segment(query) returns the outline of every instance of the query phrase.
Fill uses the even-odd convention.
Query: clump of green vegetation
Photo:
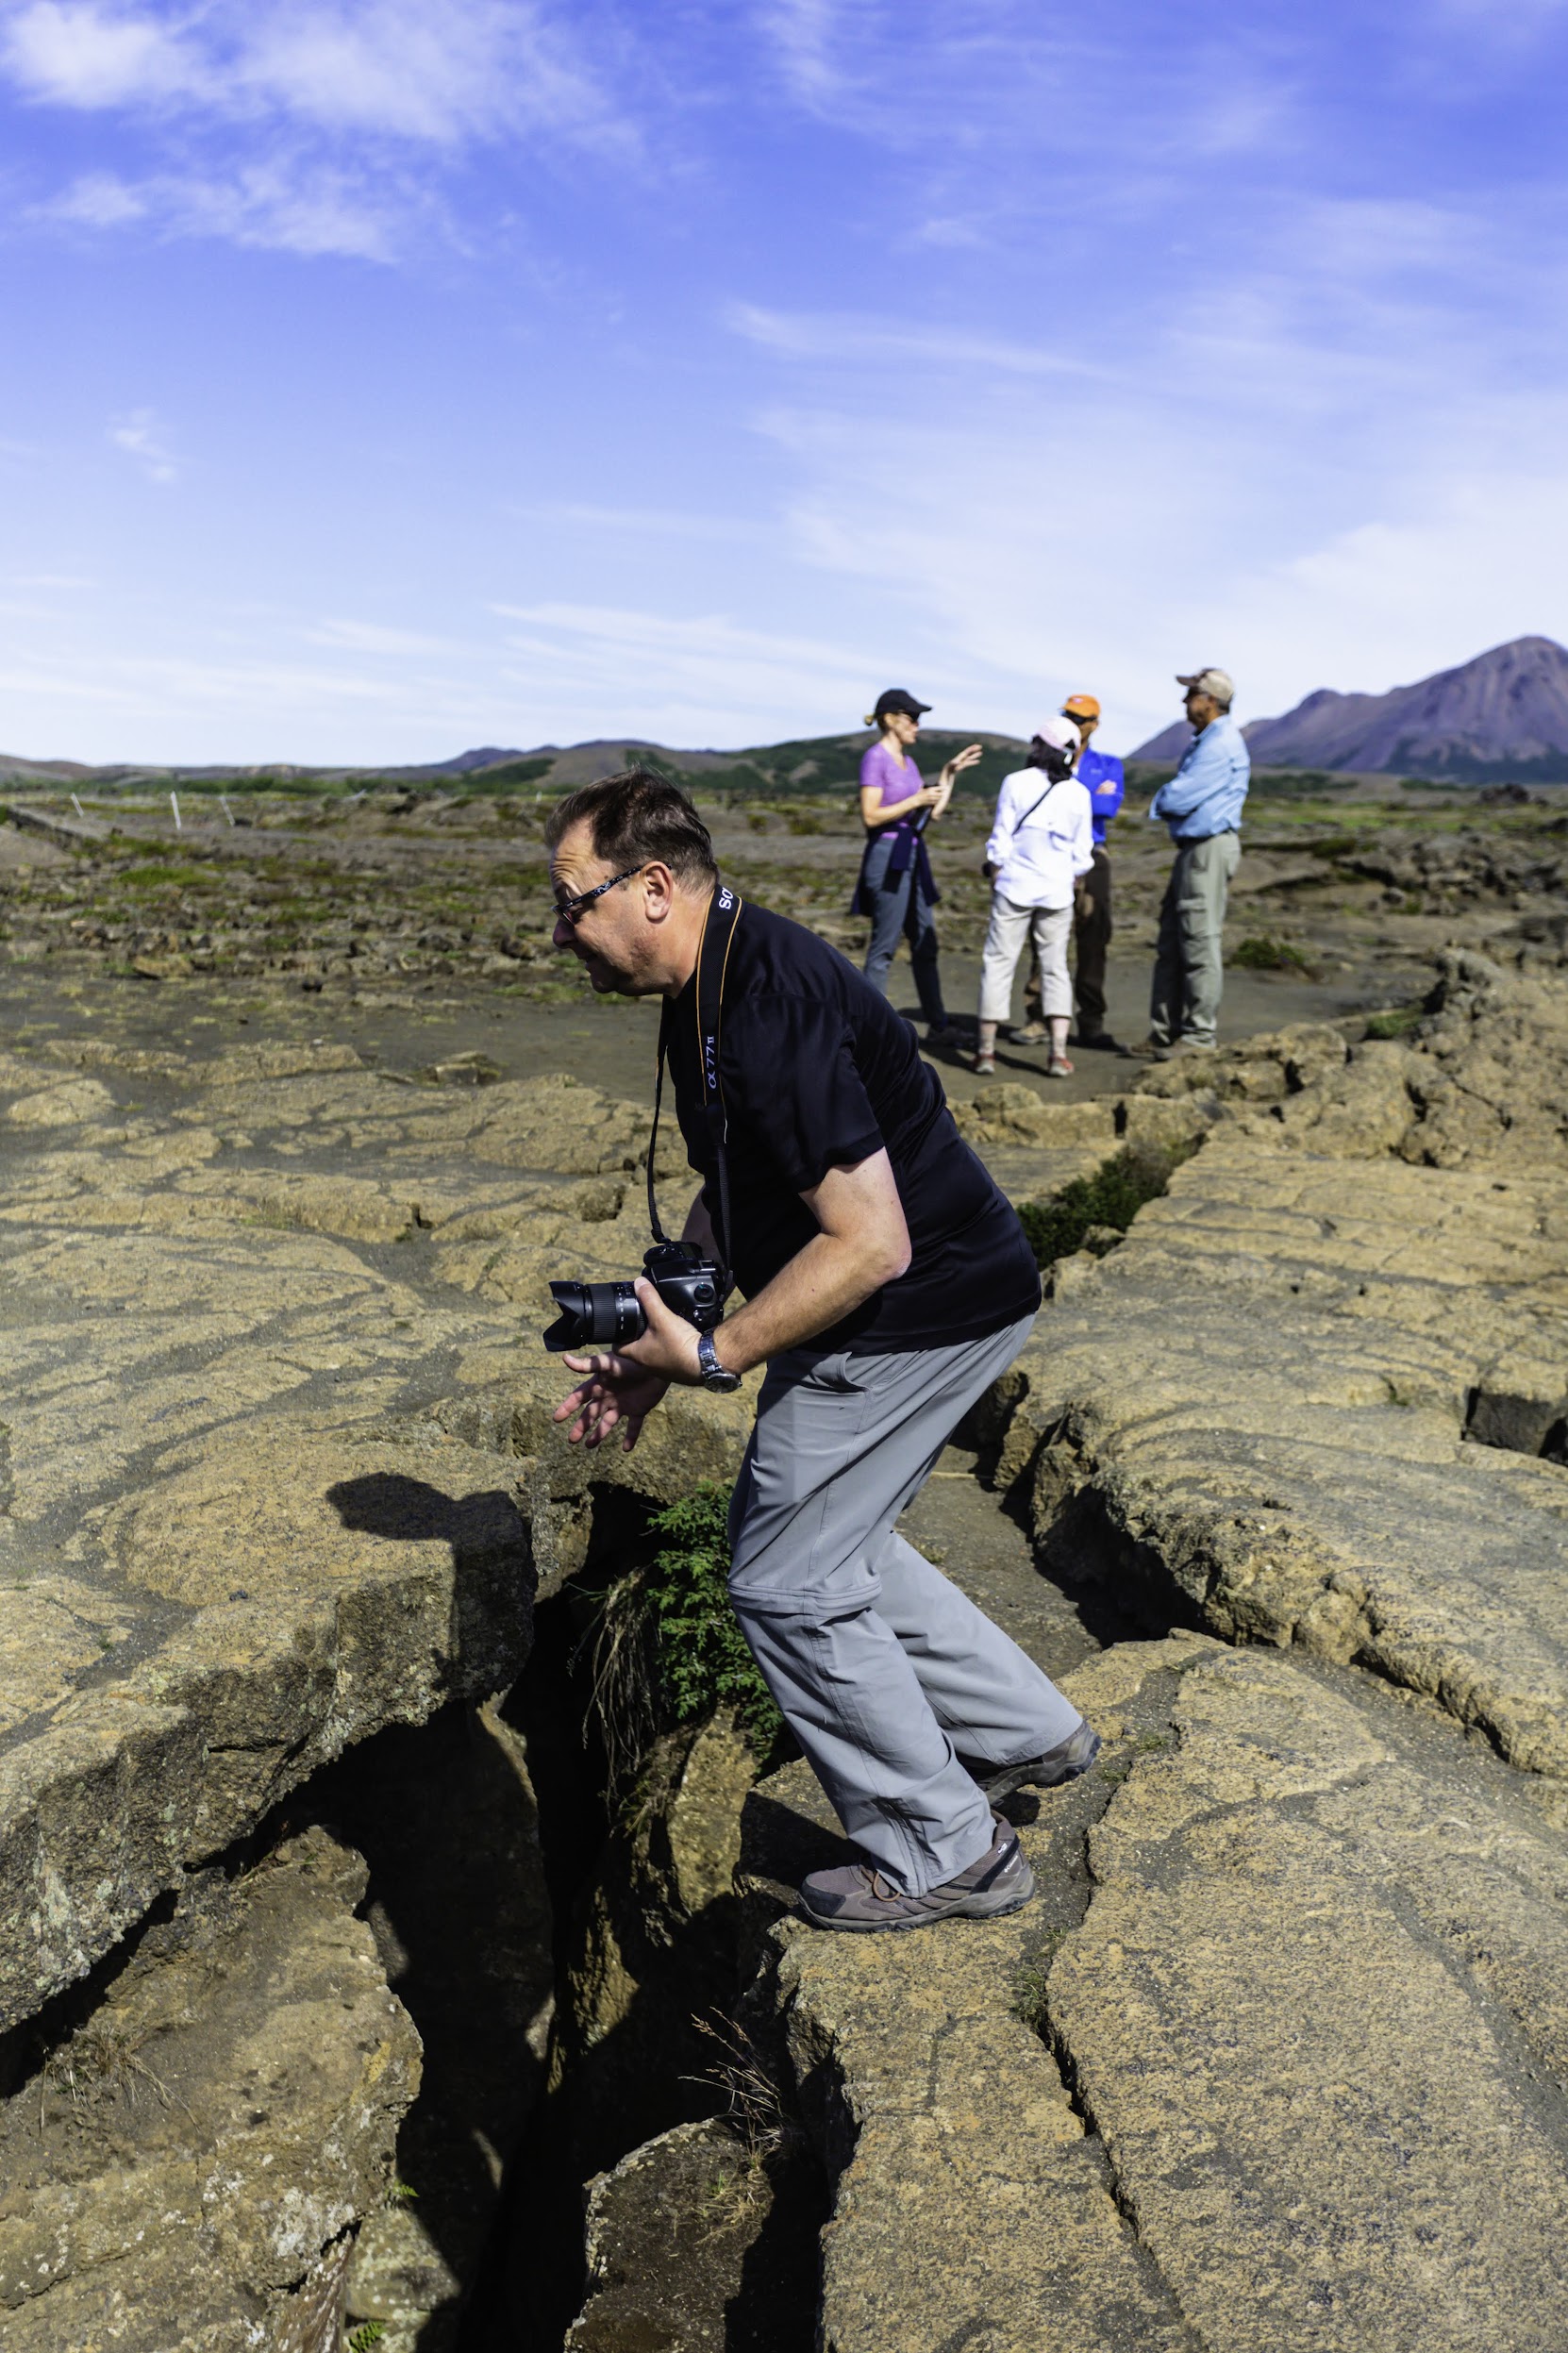
[[[1308,976],[1315,976],[1315,969],[1308,956],[1293,943],[1263,935],[1244,938],[1226,960],[1230,966],[1252,970],[1299,973]]]
[[[1362,835],[1348,831],[1343,831],[1301,843],[1300,847],[1307,856],[1328,861],[1332,861],[1363,850],[1366,844]]]
[[[155,859],[135,862],[125,875],[125,887],[131,891],[149,891],[160,890],[182,891],[210,885],[214,879],[209,869],[190,863],[169,862]]]
[[[1029,1960],[1023,1965],[1013,1982],[1009,2008],[1013,2017],[1042,2034],[1048,2023],[1047,1989],[1051,1968],[1059,1949],[1071,1931],[1066,1927],[1058,1927],[1046,1930]]]
[[[654,1516],[651,1531],[664,1541],[646,1573],[645,1596],[656,1634],[659,1677],[665,1702],[677,1722],[694,1722],[721,1706],[729,1707],[759,1758],[766,1756],[782,1727],[782,1718],[756,1665],[728,1601],[726,1578],[730,1559],[727,1527],[731,1486],[703,1480],[692,1493]]]
[[[1419,1026],[1424,1016],[1424,1005],[1420,1002],[1411,1002],[1376,1012],[1368,1017],[1365,1026],[1365,1037],[1374,1040],[1398,1040],[1410,1035]]]
[[[1101,1164],[1092,1176],[1075,1179],[1051,1197],[1023,1204],[1018,1212],[1042,1274],[1081,1248],[1092,1228],[1108,1227],[1125,1234],[1140,1209],[1166,1192],[1172,1173],[1198,1148],[1194,1142],[1182,1144],[1126,1146]]]
[[[371,2348],[379,2344],[386,2334],[385,2324],[379,2320],[369,2320],[356,2327],[348,2335],[347,2342],[351,2353],[371,2353]]]
[[[1258,769],[1252,773],[1251,789],[1255,794],[1266,797],[1302,798],[1330,797],[1353,790],[1355,778],[1341,774],[1320,770]]]

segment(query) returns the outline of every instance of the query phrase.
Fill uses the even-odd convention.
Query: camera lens
[[[594,1283],[570,1280],[550,1282],[551,1293],[562,1312],[543,1336],[543,1345],[551,1352],[623,1346],[639,1337],[646,1327],[642,1310],[630,1281]]]

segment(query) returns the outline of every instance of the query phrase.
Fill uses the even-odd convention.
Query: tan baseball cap
[[[1206,693],[1223,707],[1228,707],[1234,697],[1235,686],[1229,674],[1215,666],[1207,666],[1193,674],[1176,674],[1176,682],[1186,688]]]

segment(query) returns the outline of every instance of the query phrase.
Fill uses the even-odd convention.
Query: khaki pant
[[[1229,883],[1240,861],[1241,849],[1238,833],[1230,831],[1178,844],[1160,911],[1150,1013],[1150,1036],[1163,1045],[1182,1039],[1200,1046],[1214,1046],[1223,988],[1222,934]]]
[[[1091,871],[1079,878],[1073,921],[1074,977],[1078,1043],[1104,1037],[1107,1027],[1106,975],[1109,946],[1112,937],[1111,865],[1104,846],[1094,846]],[[1036,1025],[1044,1019],[1038,955],[1031,953],[1031,968],[1025,993],[1025,1021]]]
[[[1040,968],[1045,1016],[1071,1016],[1073,997],[1067,968],[1067,946],[1072,922],[1072,908],[1054,909],[1016,905],[993,891],[989,926],[983,952],[978,1018],[1006,1025],[1011,1018],[1011,1001],[1015,973],[1026,942],[1032,940]]]

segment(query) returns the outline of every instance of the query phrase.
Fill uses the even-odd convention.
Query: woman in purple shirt
[[[879,727],[879,739],[865,754],[860,764],[860,809],[867,840],[852,911],[870,917],[873,930],[864,966],[865,977],[883,994],[899,937],[907,932],[919,1001],[927,1025],[927,1043],[949,1043],[956,1033],[944,1011],[938,970],[938,942],[932,910],[938,895],[922,834],[945,810],[958,775],[982,759],[982,746],[972,743],[942,767],[935,787],[926,787],[911,754],[926,707],[901,688],[884,692],[865,724]]]

